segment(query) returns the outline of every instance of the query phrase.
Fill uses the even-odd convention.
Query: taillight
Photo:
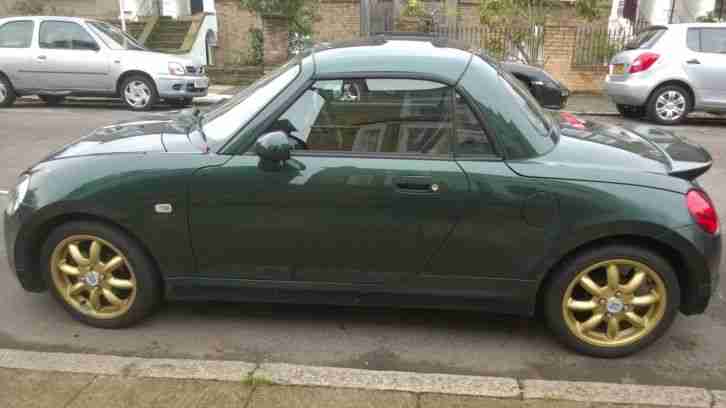
[[[650,52],[646,52],[641,54],[634,60],[629,69],[629,73],[631,74],[648,70],[658,59],[661,55],[654,53]]]
[[[698,225],[707,232],[714,235],[719,229],[719,222],[717,213],[709,197],[704,192],[697,190],[690,190],[687,194],[686,199],[687,207],[691,215]]]

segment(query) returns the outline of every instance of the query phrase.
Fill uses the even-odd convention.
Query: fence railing
[[[637,34],[644,30],[649,25],[646,23],[640,23],[627,26],[615,28],[601,27],[577,27],[572,60],[572,66],[598,66],[607,65],[613,56],[624,48],[624,46],[636,38]]]
[[[477,49],[481,48],[494,57],[501,60],[514,60],[536,65],[542,65],[544,60],[544,26],[534,26],[522,28],[483,26],[449,28],[445,27],[434,29],[433,34],[439,37],[445,37],[467,43]]]

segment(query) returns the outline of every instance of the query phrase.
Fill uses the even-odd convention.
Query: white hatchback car
[[[37,95],[49,104],[58,104],[67,96],[95,96],[118,97],[132,110],[147,110],[160,100],[178,106],[191,104],[193,97],[206,96],[209,84],[204,67],[187,58],[149,51],[121,30],[106,22],[79,18],[59,17],[16,17],[0,19],[0,107],[5,107],[13,104],[17,96]]]
[[[641,33],[619,53],[612,58],[605,84],[605,91],[624,117],[647,117],[658,124],[671,125],[682,123],[691,111],[703,111],[717,113],[726,113],[726,23],[696,23],[692,24],[675,24],[650,27]]]

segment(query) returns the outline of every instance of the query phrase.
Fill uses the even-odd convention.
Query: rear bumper
[[[683,266],[686,273],[680,277],[684,295],[681,300],[681,312],[687,315],[699,314],[705,311],[712,297],[719,290],[720,274],[720,266],[722,254],[721,233],[714,235],[708,234],[695,224],[673,230],[674,234],[666,238],[679,250],[685,264]]]
[[[652,89],[651,83],[630,76],[627,80],[619,81],[613,80],[612,75],[607,75],[605,82],[604,89],[609,98],[616,104],[639,106],[645,105]]]
[[[161,76],[156,78],[157,88],[159,96],[165,99],[177,99],[199,97],[203,97],[207,95],[208,91],[209,81],[208,77]],[[199,86],[201,81],[203,86]]]

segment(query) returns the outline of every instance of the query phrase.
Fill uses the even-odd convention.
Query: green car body
[[[710,166],[711,157],[699,147],[678,138],[678,145],[689,152],[690,161],[676,163],[671,153],[632,131],[612,131],[608,143],[592,137],[598,131],[569,132],[552,123],[553,134],[545,141],[532,136],[525,110],[512,99],[501,71],[469,52],[433,42],[379,39],[333,46],[300,56],[288,65],[300,67],[295,79],[227,138],[204,141],[193,113],[105,127],[29,168],[29,189],[15,209],[4,212],[7,253],[24,289],[39,292],[49,288],[38,261],[44,239],[54,228],[71,220],[97,220],[117,227],[138,242],[158,268],[166,298],[249,300],[479,309],[526,315],[535,312],[542,289],[554,270],[571,253],[610,242],[632,243],[652,249],[674,265],[681,288],[681,311],[686,314],[703,313],[717,284],[721,247],[720,233],[710,234],[697,225],[686,207],[686,192],[700,188],[696,182],[675,173],[679,164],[701,173]],[[276,119],[315,81],[360,78],[410,78],[443,83],[455,89],[470,103],[495,148],[493,154],[452,154],[442,157],[292,151],[291,158],[273,169],[264,169],[254,145]],[[435,183],[436,194],[400,190],[391,180]],[[158,211],[159,204],[169,205],[169,211]]]

